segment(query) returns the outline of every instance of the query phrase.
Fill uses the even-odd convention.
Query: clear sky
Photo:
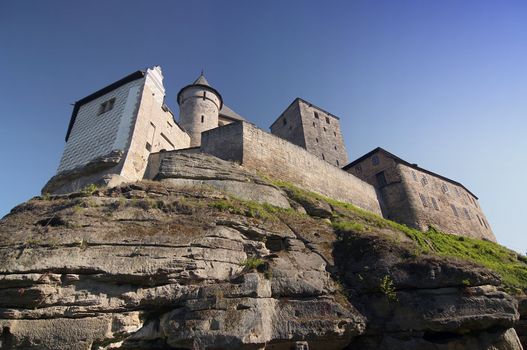
[[[413,163],[461,182],[477,195],[500,243],[523,253],[527,251],[526,207],[527,141],[527,1],[486,0],[270,1],[223,1],[215,0],[183,1],[46,1],[2,0],[0,4],[0,185],[0,217],[16,205],[38,194],[45,182],[55,173],[64,145],[64,138],[74,102],[136,70],[160,64],[165,75],[166,103],[177,112],[176,95],[180,88],[194,80],[203,68],[210,83],[221,92],[226,104],[265,130],[296,96],[300,96],[340,117],[350,159],[354,159],[376,147],[380,146]]]

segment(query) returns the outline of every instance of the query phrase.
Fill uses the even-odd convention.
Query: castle
[[[174,152],[201,152],[226,160],[237,162],[245,168],[276,179],[292,182],[296,185],[357,206],[403,224],[423,230],[433,227],[446,232],[494,241],[495,237],[475,195],[462,184],[408,162],[378,147],[349,164],[338,117],[300,98],[294,100],[270,127],[270,133],[260,129],[225,105],[221,93],[210,85],[202,73],[197,80],[181,89],[177,95],[179,110],[179,123],[165,102],[165,92],[161,68],[156,66],[145,71],[137,71],[76,102],[73,109],[66,136],[66,144],[56,175],[49,180],[41,192],[59,194],[77,191],[89,184],[109,186],[146,179],[155,179],[164,161]]]

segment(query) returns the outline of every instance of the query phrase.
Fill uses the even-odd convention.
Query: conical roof
[[[196,86],[200,86],[205,88],[206,89],[211,91],[217,95],[220,101],[220,106],[218,106],[220,110],[223,106],[223,100],[221,95],[216,89],[211,86],[205,77],[202,71],[200,75],[192,84],[191,84],[184,87],[180,90],[177,96],[177,100],[178,104],[182,102],[181,101],[180,97],[184,90],[190,87]]]
[[[203,85],[211,87],[207,80],[203,74],[202,72],[199,77],[193,82],[193,85]]]

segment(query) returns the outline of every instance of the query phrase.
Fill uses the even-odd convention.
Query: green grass
[[[527,289],[527,257],[526,257],[496,243],[488,241],[445,233],[433,229],[423,232],[383,218],[380,216],[347,203],[342,202],[311,192],[301,189],[289,183],[280,181],[271,181],[272,184],[285,190],[295,199],[308,200],[322,200],[331,205],[334,210],[334,216],[332,220],[332,226],[337,231],[344,232],[363,233],[377,229],[384,229],[402,232],[413,241],[419,254],[427,254],[473,262],[479,265],[486,267],[495,272],[500,276],[504,285],[512,289],[520,288]]]
[[[259,268],[257,267],[264,265],[265,263],[263,259],[257,258],[252,257],[254,258],[249,258],[241,263],[240,264],[240,265],[249,270],[253,270]]]
[[[276,214],[281,213],[294,213],[294,209],[286,209],[266,204],[262,204],[255,201],[248,201],[233,197],[226,199],[216,200],[208,204],[209,207],[239,215],[273,221],[279,220]]]

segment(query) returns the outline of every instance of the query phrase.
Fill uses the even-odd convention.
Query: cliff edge
[[[515,327],[521,324],[517,298],[510,296],[527,286],[527,266],[517,254],[493,243],[431,231],[424,233],[394,223],[352,206],[261,177],[235,164],[202,154],[175,154],[164,164],[156,181],[145,181],[108,189],[87,188],[83,191],[68,195],[36,197],[18,206],[0,221],[0,344],[3,349],[288,349],[306,345],[312,349],[445,349],[522,349]]]

